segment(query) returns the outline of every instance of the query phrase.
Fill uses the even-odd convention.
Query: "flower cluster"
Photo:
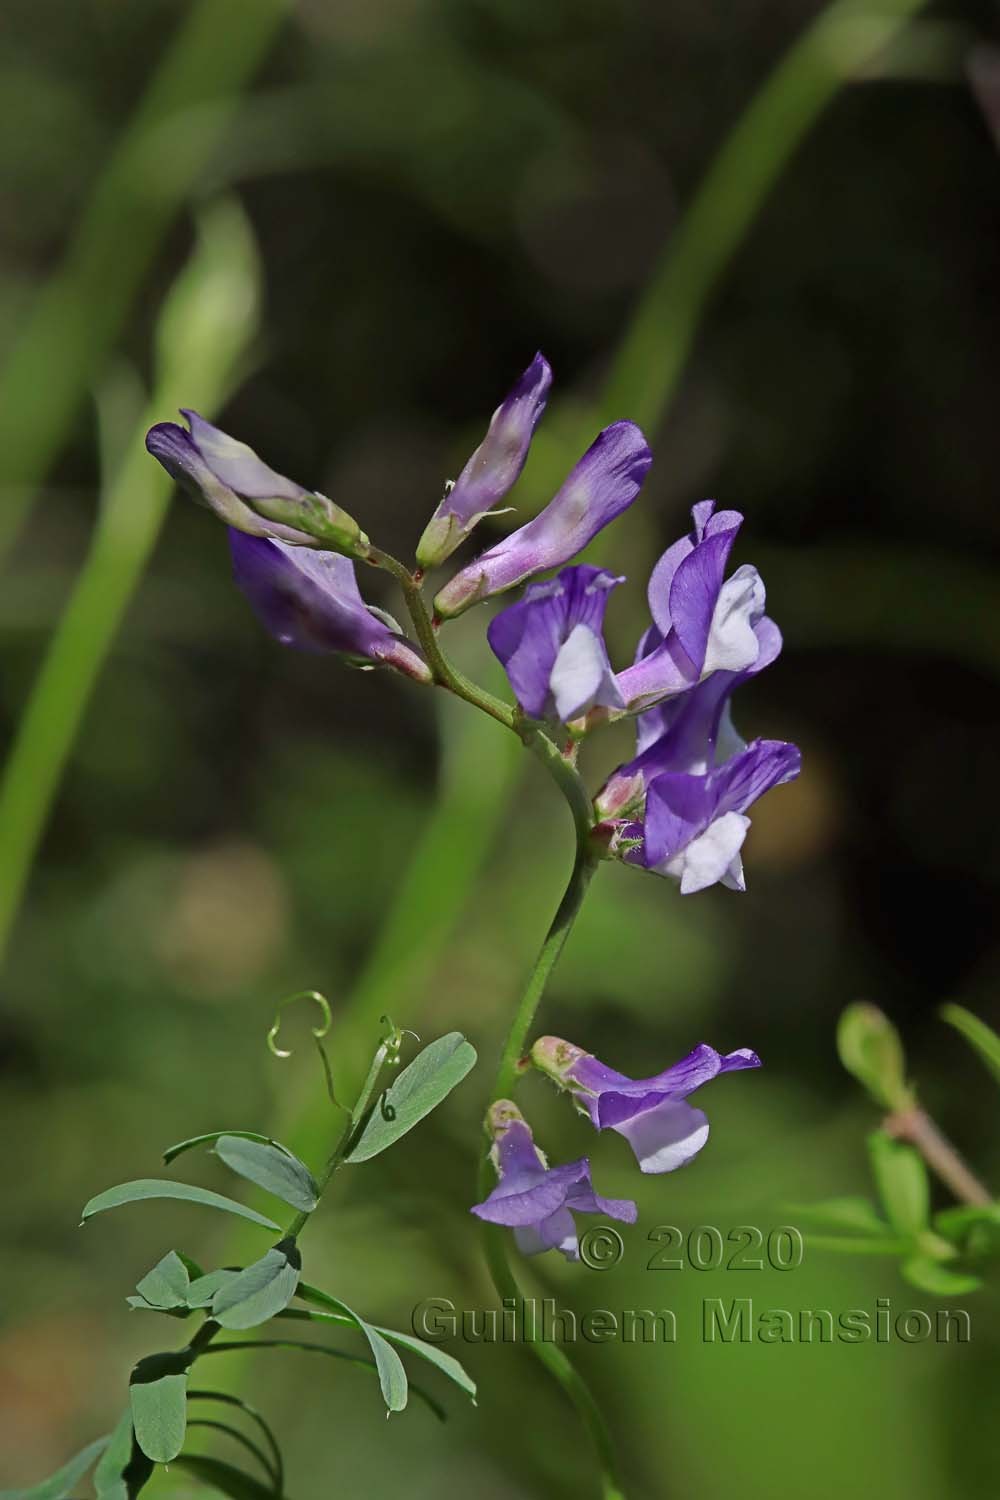
[[[629,1141],[643,1173],[661,1174],[685,1165],[701,1150],[709,1135],[709,1123],[704,1113],[686,1102],[691,1093],[724,1072],[760,1067],[760,1058],[747,1048],[724,1055],[702,1043],[676,1065],[653,1077],[633,1081],[574,1044],[555,1037],[542,1037],[532,1047],[531,1062],[569,1094],[597,1130],[613,1129]],[[505,1099],[493,1105],[486,1122],[493,1143],[491,1155],[498,1177],[497,1187],[471,1211],[485,1221],[513,1228],[521,1252],[534,1255],[556,1247],[571,1261],[580,1256],[573,1213],[599,1213],[631,1224],[638,1215],[633,1201],[602,1198],[594,1192],[588,1158],[551,1169],[516,1105]]]
[[[782,646],[779,630],[764,613],[765,587],[754,566],[725,570],[743,518],[706,500],[692,507],[692,532],[667,548],[652,571],[647,592],[651,619],[631,666],[615,673],[603,636],[604,617],[611,593],[624,580],[601,568],[570,562],[598,532],[634,502],[652,461],[648,445],[636,424],[619,420],[602,431],[541,512],[455,573],[433,598],[437,623],[453,618],[477,603],[527,582],[522,598],[497,614],[488,627],[489,644],[505,669],[522,715],[578,736],[612,719],[631,715],[637,727],[636,755],[615,771],[594,800],[611,855],[678,881],[683,895],[717,884],[744,889],[741,854],[752,804],[767,790],[799,774],[799,752],[793,744],[768,739],[744,743],[733,728],[729,704],[735,688],[774,661]],[[364,603],[355,578],[355,561],[378,561],[358,523],[334,502],[275,473],[251,449],[187,411],[189,430],[169,422],[151,428],[146,445],[176,479],[228,524],[236,580],[267,629],[284,645],[337,654],[353,665],[387,666],[426,684],[435,680],[434,664],[391,618]],[[523,468],[551,386],[551,367],[538,353],[495,412],[486,434],[436,508],[417,546],[418,574],[441,563],[508,494]]]
[[[635,501],[651,464],[650,447],[634,422],[617,420],[601,432],[541,512],[465,565],[435,593],[432,618],[422,600],[424,574],[447,559],[489,512],[495,513],[520,476],[551,387],[551,367],[538,353],[497,409],[481,442],[444,495],[418,541],[414,572],[373,546],[356,521],[335,502],[272,471],[251,449],[187,411],[188,428],[165,422],[150,430],[146,445],[173,476],[228,525],[235,579],[267,630],[286,646],[336,654],[351,665],[389,667],[419,682],[440,684],[483,706],[484,695],[451,670],[437,640],[441,625],[482,601],[527,583],[522,596],[492,618],[486,635],[514,690],[516,712],[492,699],[487,709],[524,734],[547,738],[550,755],[574,765],[576,741],[614,719],[632,718],[636,728],[636,754],[609,777],[594,800],[590,824],[594,856],[614,858],[676,880],[683,895],[717,884],[744,890],[741,855],[752,806],[765,791],[798,775],[800,756],[794,744],[771,740],[742,741],[733,725],[729,704],[735,689],[777,659],[781,634],[766,614],[764,582],[750,564],[726,571],[743,517],[706,500],[692,507],[692,530],[665,550],[648,581],[649,622],[630,666],[616,672],[604,640],[604,619],[612,593],[624,580],[603,568],[571,562],[596,535]],[[721,1073],[760,1066],[756,1053],[743,1049],[723,1055],[703,1043],[677,1065],[649,1078],[630,1080],[572,1043],[545,1036],[533,1047],[530,1061],[566,1091],[595,1128],[624,1135],[645,1173],[666,1173],[688,1162],[704,1146],[709,1127],[704,1113],[687,1102],[689,1094]],[[578,1253],[573,1213],[597,1213],[632,1222],[636,1205],[596,1195],[587,1158],[550,1169],[516,1105],[499,1099],[486,1118],[498,1186],[472,1211],[484,1220],[511,1227],[525,1253],[557,1248],[572,1260]],[[394,619],[364,602],[354,572],[358,561],[389,569],[401,583],[419,640],[411,641]]]

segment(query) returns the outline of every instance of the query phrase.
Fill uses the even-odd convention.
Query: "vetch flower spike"
[[[740,672],[754,665],[760,645],[754,628],[764,615],[765,588],[756,568],[744,564],[728,579],[723,579],[727,560],[744,517],[736,511],[714,512],[714,501],[707,500],[692,507],[693,531],[667,549],[655,566],[649,582],[648,597],[654,624],[641,643],[635,663],[619,675],[618,685],[631,710],[644,709],[665,698],[684,692],[715,671]]]
[[[686,1103],[687,1096],[722,1073],[762,1066],[756,1053],[744,1048],[722,1055],[704,1042],[671,1068],[650,1078],[634,1080],[612,1069],[572,1043],[548,1035],[535,1042],[530,1055],[534,1064],[564,1089],[571,1091],[579,1110],[588,1116],[597,1130],[612,1129],[629,1140],[643,1173],[654,1174],[666,1173],[686,1164],[702,1149],[709,1135],[709,1121],[702,1111]]]
[[[491,1156],[499,1176],[498,1185],[483,1203],[473,1206],[470,1211],[485,1221],[512,1228],[519,1248],[526,1255],[538,1254],[557,1247],[568,1260],[578,1260],[579,1249],[573,1213],[596,1213],[628,1223],[636,1222],[637,1210],[634,1201],[603,1198],[592,1190],[590,1162],[585,1158],[550,1170],[544,1154],[535,1146],[531,1130],[515,1104],[505,1099],[492,1104],[487,1117],[487,1129],[493,1141]]]
[[[415,558],[424,570],[442,563],[474,528],[481,518],[504,498],[519,478],[527,457],[534,430],[544,410],[552,380],[551,367],[539,351],[494,413],[485,437],[465,465],[457,481],[446,492],[420,539]]]
[[[370,543],[355,520],[327,497],[306,489],[269,468],[250,447],[224,433],[191,410],[181,410],[191,430],[172,423],[156,424],[146,435],[146,448],[184,489],[231,527],[253,536],[271,538],[299,546],[331,550],[354,556],[365,556]]]
[[[497,614],[487,630],[490,647],[503,665],[522,710],[533,719],[556,718],[564,724],[588,712],[593,706],[625,707],[613,675],[603,637],[604,616],[610,591],[624,580],[601,568],[585,565],[568,566],[553,579],[529,585],[522,600]]]
[[[459,572],[435,597],[435,610],[441,618],[452,618],[485,598],[508,590],[537,574],[563,565],[583,549],[595,535],[626,509],[636,498],[653,458],[641,430],[631,421],[619,421],[604,429],[542,512]]]
[[[418,650],[388,619],[366,605],[359,591],[352,561],[336,553],[311,551],[277,540],[249,535],[231,528],[229,534],[235,580],[266,629],[282,644],[306,651],[338,653],[357,666],[387,665],[424,684],[432,681],[432,673]]]

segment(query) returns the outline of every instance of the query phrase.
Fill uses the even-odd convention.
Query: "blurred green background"
[[[608,1409],[635,1497],[863,1494],[897,1500],[995,1496],[995,1297],[970,1296],[970,1345],[707,1346],[699,1335],[701,1299],[752,1295],[758,1307],[935,1307],[887,1262],[810,1254],[794,1273],[647,1272],[655,1225],[782,1225],[790,1202],[869,1191],[863,1138],[876,1116],[835,1061],[834,1021],[849,999],[874,999],[900,1024],[925,1104],[988,1182],[998,1182],[1000,1153],[989,1077],[934,1012],[950,998],[997,1022],[1000,744],[996,364],[1000,324],[1000,160],[965,77],[969,51],[997,31],[994,5],[939,5],[880,46],[889,3],[847,6],[716,181],[713,211],[685,218],[714,155],[817,7],[680,0],[192,0],[6,0],[0,25],[0,514],[3,737],[22,757],[0,793],[0,903],[10,929],[0,1019],[6,1150],[0,1393],[0,1485],[39,1478],[118,1416],[130,1363],[165,1334],[123,1304],[136,1279],[172,1244],[210,1265],[237,1253],[241,1237],[196,1210],[154,1207],[75,1227],[85,1198],[116,1181],[155,1174],[165,1144],[219,1126],[285,1130],[316,1160],[330,1130],[303,1016],[287,1022],[297,1055],[280,1064],[262,1046],[277,1001],[297,988],[319,986],[334,1002],[337,1080],[353,1077],[384,1009],[428,1038],[457,1026],[481,1049],[482,1065],[440,1111],[385,1158],[343,1173],[304,1245],[311,1276],[378,1321],[402,1327],[424,1297],[492,1306],[470,1216],[479,1120],[504,1023],[568,872],[572,830],[557,794],[500,728],[404,683],[284,651],[263,635],[231,584],[224,534],[208,515],[178,500],[159,536],[159,475],[140,447],[144,422],[201,401],[280,470],[337,497],[384,547],[406,555],[512,379],[541,346],[558,380],[517,504],[538,504],[606,417],[641,416],[657,459],[638,505],[600,540],[600,559],[630,576],[608,619],[613,657],[630,658],[651,563],[705,495],[748,515],[737,558],[760,565],[787,645],[779,664],[740,695],[740,729],[802,743],[804,777],[755,809],[744,898],[719,889],[693,899],[619,868],[603,871],[553,984],[541,1027],[576,1039],[629,1073],[661,1069],[698,1041],[757,1048],[766,1067],[706,1092],[713,1138],[692,1170],[641,1182],[620,1139],[593,1139],[539,1080],[523,1091],[540,1139],[556,1160],[591,1151],[603,1191],[640,1201],[621,1265],[604,1273],[534,1261],[531,1282],[573,1308],[673,1307],[680,1325],[674,1347],[577,1346],[580,1361]],[[210,1374],[253,1396],[284,1436],[291,1496],[588,1496],[588,1456],[573,1416],[523,1349],[455,1345],[481,1384],[475,1411],[446,1390],[447,1428],[418,1405],[386,1426],[375,1387],[359,1373],[278,1353],[220,1358]],[[451,629],[461,661],[495,684],[478,609]],[[612,737],[587,751],[595,786],[626,746]],[[180,1473],[158,1477],[150,1494],[191,1493]],[[36,817],[45,833],[18,911]],[[643,307],[631,365],[615,355]],[[196,1180],[232,1190],[211,1158]]]

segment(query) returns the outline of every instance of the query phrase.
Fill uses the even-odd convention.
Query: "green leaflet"
[[[232,1213],[273,1231],[280,1231],[280,1226],[261,1214],[220,1194],[190,1185],[169,1180],[140,1179],[111,1188],[89,1200],[82,1212],[83,1222],[100,1212],[130,1203],[158,1199],[170,1199],[186,1201]]]
[[[386,1149],[410,1130],[433,1109],[463,1080],[478,1059],[475,1050],[458,1031],[440,1038],[421,1051],[380,1098],[370,1113],[359,1137],[347,1155],[346,1160],[355,1163],[367,1160]]]
[[[269,1320],[289,1304],[298,1286],[301,1259],[294,1240],[287,1239],[271,1249],[258,1261],[237,1273],[218,1288],[212,1300],[212,1317],[224,1328],[236,1330],[251,1328]]]

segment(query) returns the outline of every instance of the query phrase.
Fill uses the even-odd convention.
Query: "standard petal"
[[[523,712],[534,718],[556,717],[565,722],[582,714],[597,703],[614,708],[622,705],[603,641],[603,621],[609,593],[622,580],[603,569],[582,565],[565,568],[556,578],[529,586],[522,601],[497,614],[487,630],[490,646],[504,666]]]
[[[670,617],[679,642],[700,677],[703,668],[715,610],[722,589],[725,566],[737,533],[733,529],[715,533],[696,546],[678,567],[670,586],[669,605]]]
[[[749,565],[743,565],[721,586],[711,621],[702,666],[704,674],[716,671],[741,672],[753,666],[760,648],[754,626],[762,617],[765,604],[765,588],[757,570]]]

